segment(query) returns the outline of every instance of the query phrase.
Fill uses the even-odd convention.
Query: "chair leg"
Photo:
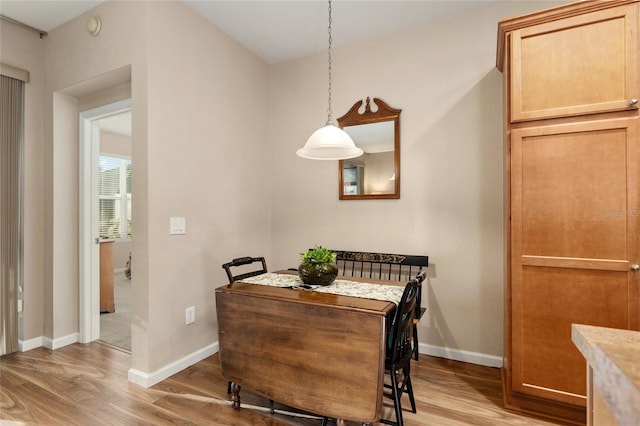
[[[391,376],[392,386],[392,392],[394,400],[394,404],[396,416],[397,426],[403,426],[403,420],[401,402],[402,392],[403,394],[402,388],[399,388],[398,385],[397,376],[395,370]],[[404,378],[403,383],[404,385]]]
[[[396,374],[393,369],[389,374],[391,379],[391,384],[389,385],[385,383],[384,386],[385,388],[390,389],[391,393],[390,397],[394,402],[394,409],[396,416],[396,421],[391,420],[383,418],[380,419],[379,422],[385,424],[395,426],[399,426],[402,424],[399,419],[398,415],[398,405],[401,394],[398,397],[398,383]]]
[[[418,333],[417,326],[415,323],[413,327],[414,354],[414,358],[417,362],[419,358]]]
[[[410,368],[402,368],[402,373],[403,375],[401,385],[398,382],[398,375],[400,370],[391,370],[396,372],[390,375],[391,381],[391,386],[385,383],[383,387],[391,389],[391,397],[394,401],[394,406],[396,417],[396,422],[385,419],[380,419],[380,423],[396,426],[403,426],[403,418],[401,401],[403,393],[407,393],[410,399],[411,409],[413,413],[417,412],[414,394],[410,376]]]
[[[412,384],[410,376],[410,372],[409,368],[405,368],[403,372],[404,376],[403,381],[403,387],[406,387],[406,393],[408,393],[412,410],[413,414],[417,412],[416,407]]]

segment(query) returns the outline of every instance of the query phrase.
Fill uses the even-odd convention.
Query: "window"
[[[99,238],[104,239],[124,239],[131,238],[131,159],[109,155],[100,155],[99,160]]]
[[[344,194],[353,195],[361,195],[365,193],[362,190],[364,175],[364,166],[350,163],[345,160],[343,171]]]

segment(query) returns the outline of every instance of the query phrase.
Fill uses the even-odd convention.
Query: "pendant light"
[[[328,13],[329,17],[328,36],[328,80],[329,84],[328,89],[328,116],[325,126],[315,131],[309,138],[304,146],[296,152],[299,157],[316,160],[339,160],[357,157],[363,154],[363,150],[357,147],[351,138],[345,131],[334,125],[332,117],[332,100],[331,93],[332,77],[331,73],[332,69],[331,47],[332,43],[332,13],[331,0],[329,0]]]

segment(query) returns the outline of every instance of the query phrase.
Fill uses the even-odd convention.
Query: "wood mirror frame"
[[[399,120],[401,109],[395,109],[388,106],[385,102],[378,98],[373,98],[373,102],[377,108],[375,112],[371,110],[370,100],[367,96],[364,111],[360,114],[359,110],[363,104],[362,100],[356,102],[346,114],[337,119],[340,127],[348,133],[351,127],[391,122],[393,129],[388,129],[393,135],[393,165],[392,174],[383,178],[394,182],[390,182],[390,190],[379,192],[368,190],[365,185],[364,171],[360,174],[357,162],[361,163],[364,170],[366,156],[373,154],[367,152],[366,144],[359,143],[357,135],[350,134],[354,140],[355,144],[365,151],[363,156],[353,159],[339,161],[339,200],[369,199],[400,199],[400,127]],[[353,165],[358,176],[356,186],[361,187],[355,195],[345,191],[345,163]]]

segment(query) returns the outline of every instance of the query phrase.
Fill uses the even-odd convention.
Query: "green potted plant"
[[[338,272],[336,264],[336,254],[327,248],[320,246],[315,246],[314,249],[301,253],[301,263],[298,269],[299,277],[305,284],[316,285],[330,285],[335,279]]]

